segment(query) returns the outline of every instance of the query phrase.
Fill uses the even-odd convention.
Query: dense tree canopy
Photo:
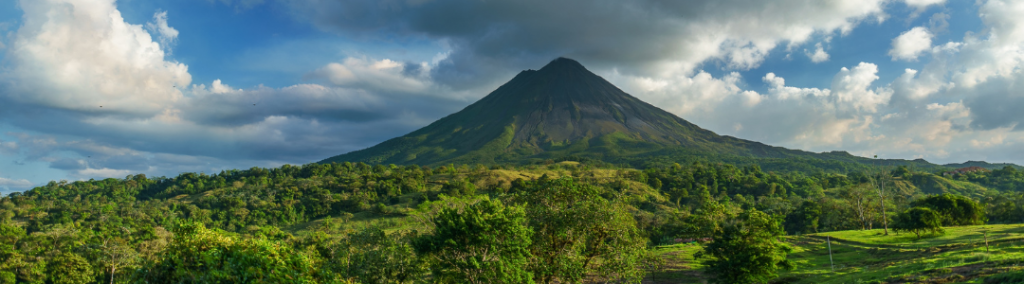
[[[608,201],[600,195],[609,193],[596,186],[578,183],[569,177],[553,179],[544,176],[537,180],[530,182],[518,180],[509,191],[514,193],[512,200],[525,206],[530,224],[535,230],[530,248],[535,260],[532,269],[539,282],[579,283],[588,275],[626,279],[631,282],[638,281],[642,275],[641,263],[644,257],[647,241],[642,235],[627,207],[622,201]]]
[[[130,175],[122,179],[52,182],[25,192],[0,197],[0,283],[112,282],[121,283],[157,279],[239,281],[262,279],[284,279],[317,282],[404,283],[441,277],[454,269],[441,266],[440,250],[415,250],[413,240],[438,236],[440,225],[432,223],[443,215],[457,224],[467,209],[486,200],[493,207],[473,209],[481,216],[501,216],[523,229],[516,248],[524,254],[510,263],[522,263],[522,271],[507,270],[508,275],[537,282],[572,282],[585,279],[634,282],[644,275],[641,266],[651,246],[715,237],[741,219],[742,212],[760,212],[791,234],[875,228],[886,221],[896,226],[907,216],[925,216],[925,231],[935,224],[917,206],[933,211],[939,226],[1024,222],[1024,190],[1016,183],[1023,175],[1014,168],[949,175],[896,168],[885,180],[884,209],[870,183],[874,175],[855,171],[768,172],[757,166],[701,162],[671,163],[638,170],[601,163],[545,161],[534,165],[449,165],[434,167],[352,164],[316,164],[224,171],[216,174],[186,173],[171,178]],[[478,227],[466,227],[462,235],[494,233]],[[907,229],[921,224],[903,223]]]
[[[921,232],[928,231],[935,233],[939,233],[943,232],[942,227],[943,216],[939,213],[927,207],[914,207],[902,212],[897,216],[892,226],[894,230],[898,231],[913,232],[919,238],[921,238]]]
[[[913,202],[910,206],[920,206],[929,208],[935,211],[942,217],[942,225],[949,226],[971,225],[984,224],[985,220],[985,208],[981,205],[967,197],[950,194],[941,194],[927,197]]]

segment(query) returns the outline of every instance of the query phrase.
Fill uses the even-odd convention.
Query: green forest
[[[767,171],[756,165],[738,166],[724,163],[654,164],[641,170],[598,162],[548,161],[527,165],[449,165],[433,167],[334,163],[223,171],[217,174],[185,173],[172,178],[131,175],[121,179],[54,182],[0,199],[0,283],[585,283],[596,282],[637,283],[655,278],[666,262],[658,247],[695,243],[700,279],[712,283],[768,283],[800,265],[786,257],[801,245],[787,241],[787,237],[840,231],[881,229],[922,239],[942,233],[945,228],[974,225],[1024,223],[1024,172],[1009,166],[1000,169],[951,172],[949,168],[867,167],[846,171]]]

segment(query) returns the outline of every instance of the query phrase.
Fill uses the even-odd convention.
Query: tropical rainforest
[[[654,248],[679,243],[700,243],[696,258],[702,264],[701,280],[716,283],[765,283],[800,265],[786,259],[796,245],[785,241],[788,236],[848,230],[883,229],[922,238],[951,226],[1024,223],[1024,173],[1013,166],[965,171],[911,169],[907,166],[870,168],[854,171],[765,171],[760,166],[702,162],[665,165],[636,169],[595,161],[549,161],[516,165],[480,165],[404,166],[356,163],[326,163],[226,171],[215,174],[185,173],[172,178],[132,175],[119,179],[56,182],[0,198],[0,283],[522,283],[641,282],[666,262]]]

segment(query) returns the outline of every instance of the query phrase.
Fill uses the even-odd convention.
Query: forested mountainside
[[[518,236],[507,260],[524,271],[493,277],[525,277],[538,280],[597,278],[635,280],[642,276],[645,261],[652,261],[645,248],[679,239],[710,238],[730,220],[756,212],[768,216],[789,234],[875,228],[883,223],[877,188],[884,186],[884,203],[889,223],[926,196],[964,196],[981,205],[987,223],[1024,223],[1024,173],[1013,168],[949,174],[947,170],[928,172],[904,167],[843,173],[767,172],[758,167],[715,163],[696,163],[637,169],[567,161],[523,166],[446,165],[437,167],[336,163],[226,171],[216,174],[187,173],[171,178],[134,175],[121,179],[57,182],[0,198],[0,280],[6,283],[172,282],[303,281],[316,282],[403,283],[429,279],[460,279],[459,264],[446,257],[445,234],[460,234],[483,242],[493,234]],[[596,231],[589,222],[557,222],[558,207],[592,209],[571,212],[614,222],[616,230],[631,231],[599,251],[578,251],[580,257],[600,262],[576,262],[574,273],[543,269],[545,263],[560,261],[543,256],[549,248],[542,237],[552,225],[570,231]],[[458,214],[480,214],[480,222],[497,222],[520,231],[455,231],[439,220],[466,220]]]

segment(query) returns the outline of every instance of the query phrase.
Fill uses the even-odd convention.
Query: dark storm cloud
[[[325,122],[343,121],[366,122],[390,118],[394,116],[394,104],[390,105],[382,98],[362,90],[330,88],[317,85],[298,85],[280,89],[263,88],[254,90],[234,91],[229,93],[201,95],[189,100],[182,108],[184,118],[204,125],[221,126],[240,126],[260,122],[271,116],[282,116],[315,119]]]
[[[87,168],[85,162],[80,160],[67,158],[61,158],[61,159],[54,161],[50,163],[50,167],[55,169],[68,170],[81,170]]]
[[[541,0],[501,1],[452,0],[444,1],[379,1],[375,0],[321,1],[289,1],[297,17],[310,20],[322,28],[356,37],[382,39],[424,37],[444,41],[453,53],[432,72],[436,81],[459,88],[472,88],[474,81],[490,79],[501,70],[489,70],[491,65],[514,70],[535,68],[558,56],[566,56],[587,62],[588,67],[602,68],[611,66],[632,72],[643,72],[646,67],[676,61],[684,69],[693,68],[710,58],[720,58],[728,68],[746,69],[757,65],[765,54],[780,41],[804,41],[813,33],[848,29],[863,17],[880,12],[881,1],[821,1],[799,0],[782,1],[738,0],[714,1],[640,1],[586,0],[552,1]]]
[[[405,134],[434,119],[455,111],[469,102],[433,97],[409,97],[368,94],[364,91],[302,85],[279,89],[238,90],[231,94],[205,94],[186,101],[177,110],[184,123],[158,123],[154,117],[147,120],[128,119],[118,116],[13,103],[4,104],[0,119],[16,127],[50,135],[19,134],[18,141],[1,141],[0,147],[17,145],[29,159],[42,159],[62,151],[77,153],[80,157],[93,156],[89,166],[139,170],[145,170],[152,161],[144,155],[125,153],[133,151],[202,156],[225,160],[244,159],[265,159],[300,164],[371,146],[384,140]],[[69,159],[59,159],[51,167],[68,170],[79,169]],[[362,97],[337,96],[340,93],[363,93]]]
[[[304,17],[312,13],[314,21],[323,28],[370,38],[385,35],[420,36],[446,40],[453,50],[450,58],[434,71],[434,76],[439,82],[459,86],[466,85],[480,74],[490,74],[497,70],[485,70],[486,66],[500,66],[511,69],[536,68],[555,57],[563,55],[575,57],[591,64],[602,62],[654,61],[672,50],[657,50],[660,44],[651,40],[677,33],[670,21],[663,21],[656,7],[644,7],[644,3],[620,1],[427,1],[412,2],[399,1],[294,1],[292,6]]]
[[[1016,77],[1002,78],[995,78],[960,92],[970,92],[970,97],[963,102],[971,111],[971,127],[982,130],[989,130],[997,128],[1012,127],[1014,131],[1024,130],[1024,106],[1024,92],[1020,87],[1020,83],[1024,81],[1024,74],[1019,73]]]
[[[127,150],[170,154],[203,156],[221,159],[249,159],[256,158],[301,163],[310,162],[333,155],[363,148],[384,140],[410,132],[423,122],[417,117],[403,117],[400,110],[393,110],[399,113],[382,120],[358,122],[318,121],[296,117],[283,116],[267,118],[255,124],[233,127],[225,127],[193,125],[180,126],[152,125],[124,125],[100,127],[78,122],[63,122],[34,120],[32,124],[21,123],[13,125],[46,133],[62,133],[61,137],[28,137],[42,142],[24,145],[29,157],[42,158],[62,150],[71,151],[83,156],[121,155],[67,144],[83,141],[80,137],[87,137],[92,143],[121,151]],[[146,162],[137,160],[130,163],[126,160],[98,160],[97,163],[111,162],[123,167],[130,166],[134,168]]]

